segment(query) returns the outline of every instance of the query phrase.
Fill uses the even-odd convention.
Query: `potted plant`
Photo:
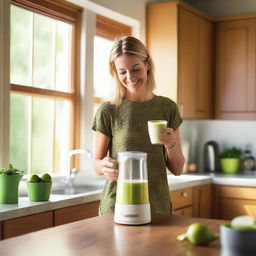
[[[231,174],[237,173],[239,171],[241,158],[242,151],[239,149],[235,147],[230,148],[226,149],[221,153],[220,158],[220,162],[222,170],[224,173]]]
[[[10,163],[7,168],[4,168],[0,170],[0,204],[14,204],[18,203],[18,191],[19,183],[24,173],[24,172],[14,168]]]

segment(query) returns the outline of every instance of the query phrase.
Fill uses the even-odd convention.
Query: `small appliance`
[[[118,175],[116,200],[114,218],[114,222],[121,224],[135,225],[146,224],[151,222],[151,213],[149,199],[148,185],[147,162],[147,153],[143,152],[131,151],[125,152],[119,152],[117,157],[118,163],[119,174]]]
[[[219,167],[220,166],[219,161],[219,147],[217,142],[213,141],[208,141],[204,146],[204,172],[215,172],[220,170]]]

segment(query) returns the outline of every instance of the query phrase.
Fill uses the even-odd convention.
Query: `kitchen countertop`
[[[101,195],[102,190],[99,190],[90,192],[73,195],[61,195],[51,194],[49,201],[45,202],[31,202],[28,197],[19,197],[19,201],[18,204],[0,204],[0,221],[16,218],[29,215],[52,210],[87,203],[99,200]],[[244,174],[234,175],[214,174],[200,173],[195,174],[184,174],[180,176],[168,175],[168,182],[170,191],[201,185],[214,183],[215,184],[225,185],[242,186],[251,186],[256,187],[256,175],[248,175]]]
[[[145,225],[129,226],[114,223],[112,214],[109,214],[55,227],[0,241],[0,249],[1,255],[8,256],[35,256],[55,256],[59,255],[64,256],[69,256],[74,255],[78,256],[91,255],[97,256],[106,255],[117,256],[124,255],[128,256],[141,255],[172,255],[181,256],[188,255],[192,256],[205,255],[218,256],[222,253],[219,239],[212,242],[206,246],[194,246],[186,241],[179,242],[176,238],[177,236],[186,232],[188,225],[198,222],[208,226],[213,231],[219,233],[220,225],[227,222],[223,220],[196,218],[156,214],[152,214],[152,223]]]

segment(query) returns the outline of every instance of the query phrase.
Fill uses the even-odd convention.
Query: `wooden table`
[[[220,241],[216,240],[207,246],[194,246],[186,241],[180,242],[175,239],[178,235],[186,232],[188,225],[195,222],[199,222],[206,225],[215,232],[219,232],[220,225],[226,221],[221,220],[183,217],[157,214],[152,216],[152,220],[151,224],[138,226],[130,226],[115,224],[113,220],[113,215],[106,215],[80,221],[35,232],[21,236],[0,241],[0,255],[3,256],[89,256],[147,256],[152,255],[163,256],[167,255],[196,256],[204,256],[221,255]]]

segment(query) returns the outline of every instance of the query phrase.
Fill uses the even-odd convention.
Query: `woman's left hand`
[[[174,146],[175,148],[176,142],[176,136],[173,129],[171,128],[163,128],[161,131],[159,139],[160,139],[160,140],[167,150],[172,149]]]

